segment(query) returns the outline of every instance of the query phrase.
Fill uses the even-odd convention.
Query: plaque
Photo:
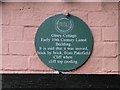
[[[92,34],[90,29],[83,20],[73,15],[70,15],[66,16],[62,14],[57,14],[47,19],[41,24],[36,33],[35,40],[35,46],[36,52],[38,56],[43,63],[49,67],[58,71],[69,71],[74,70],[78,68],[84,64],[89,58],[91,55],[93,48],[94,43]]]

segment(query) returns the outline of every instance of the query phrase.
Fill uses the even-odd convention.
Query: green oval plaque
[[[44,21],[39,28],[36,34],[35,39],[35,46],[36,52],[41,60],[42,60],[44,64],[45,64],[51,68],[52,68],[59,71],[68,71],[76,69],[82,65],[87,61],[91,54],[93,49],[93,37],[91,32],[89,28],[81,19],[77,17],[72,15],[66,16],[62,14],[58,14],[58,15],[53,16]]]

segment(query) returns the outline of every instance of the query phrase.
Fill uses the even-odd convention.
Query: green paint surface
[[[91,32],[89,28],[84,21],[83,21],[79,18],[75,16],[71,15],[67,16],[62,15],[64,14],[59,14],[54,16],[53,16],[49,18],[42,23],[38,29],[38,30],[35,37],[35,46],[36,52],[39,57],[43,62],[45,64],[49,67],[56,70],[61,71],[69,71],[74,70],[78,68],[84,64],[89,58],[92,52],[93,48],[93,37]]]

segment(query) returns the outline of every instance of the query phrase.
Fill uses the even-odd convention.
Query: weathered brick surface
[[[74,10],[76,11],[71,11],[70,13],[76,16],[77,16],[85,22],[88,23],[87,17],[88,13],[87,11],[82,11]]]
[[[10,55],[6,55],[2,56],[2,68],[5,70],[27,70],[28,68],[28,57],[24,56],[20,56]]]
[[[75,2],[77,3],[65,3],[63,7],[65,8],[63,9],[74,10],[87,11],[97,11],[102,10],[102,8],[101,3],[91,3],[93,2],[87,3],[89,2],[84,3],[80,2],[82,3]],[[71,7],[72,7],[72,8],[71,9]]]
[[[91,28],[91,32],[92,32],[94,38],[94,42],[100,42],[102,39],[102,31],[99,27],[98,29],[96,28]]]
[[[93,57],[103,57],[104,55],[103,51],[104,53],[104,43],[102,42],[98,42],[94,43],[93,51],[92,56]]]
[[[105,12],[90,12],[88,15],[88,19],[90,27],[91,26],[105,26],[103,27],[110,26],[114,26],[115,24],[115,14],[112,12],[107,12],[103,11]]]
[[[2,3],[2,6],[4,10],[16,10],[19,9],[17,10],[23,9],[23,4],[25,3],[14,2],[16,3]]]
[[[103,28],[102,31],[102,40],[105,41],[111,41],[118,40],[118,28],[112,28],[106,27],[108,28]]]
[[[13,11],[12,14],[11,20],[12,19],[10,23],[12,24],[10,25],[17,26],[39,26],[41,23],[43,19],[43,17],[46,18],[44,17],[48,18],[46,17],[48,16],[44,15],[45,14],[40,11],[27,11],[21,10],[23,11]],[[40,15],[43,14],[43,16]]]
[[[3,8],[2,13],[4,15],[0,16],[2,17],[2,24],[7,25],[11,24],[10,23],[11,17],[11,11],[9,10],[4,10]]]
[[[38,29],[38,27],[25,27],[24,30],[24,35],[23,33],[24,37],[23,35],[23,40],[28,41],[34,41],[35,35]]]
[[[2,42],[0,40],[0,54],[2,54]]]
[[[2,29],[2,39],[5,41],[21,41],[23,37],[23,27],[22,26],[18,27],[20,26],[3,26]]]
[[[49,71],[47,70],[51,71],[50,70],[52,71],[52,69],[51,69],[42,62],[37,55],[35,56],[30,56],[29,59],[29,70],[33,71],[31,70],[35,71],[35,70],[39,71],[43,70],[44,71]]]
[[[1,36],[0,43],[0,54],[2,54],[2,35],[0,34],[1,35],[0,38]]]
[[[0,20],[0,25],[2,25],[2,14],[0,14]],[[0,3],[0,8],[2,8],[2,3]],[[0,9],[0,13],[2,12],[2,9]]]
[[[114,42],[110,43],[112,42],[105,42],[104,45],[104,57],[116,57],[117,55],[117,43],[116,42],[112,43]]]
[[[117,55],[120,56],[120,42],[118,42],[117,45]]]
[[[9,45],[8,41],[2,41],[2,45],[1,43],[2,47],[2,53],[0,54],[8,54],[9,50]]]
[[[0,72],[2,69],[2,55],[0,55]]]
[[[17,73],[21,72],[25,73],[29,72],[34,73],[54,73],[54,71],[42,63],[42,61],[35,55],[34,40],[35,35],[38,28],[44,20],[53,15],[63,13],[64,10],[68,10],[69,13],[74,15],[80,18],[86,23],[87,23],[90,28],[94,38],[94,45],[93,52],[90,58],[82,67],[75,71],[70,72],[68,73],[79,74],[110,74],[110,73],[114,74],[118,73],[118,56],[120,56],[120,52],[119,52],[118,48],[120,44],[118,44],[118,3],[82,3],[84,2],[76,3],[56,3],[48,3],[50,2],[44,3],[37,3],[39,2],[33,3],[14,3],[4,2],[2,8],[2,37],[0,40],[2,41],[0,45],[2,52],[0,53],[0,57],[4,56],[3,57],[0,61],[3,61],[2,66],[4,73],[16,72]]]
[[[60,12],[58,11],[62,12],[60,11],[64,10],[64,6],[63,8],[64,3],[59,3],[55,2],[51,3],[46,2],[44,3],[45,2],[41,3],[34,2],[34,3],[31,4],[30,2],[30,5],[33,10],[40,11],[43,13],[50,14],[48,13],[55,12]],[[58,7],[59,7],[59,8],[58,9]],[[42,9],[43,8],[45,9]],[[47,10],[49,11],[46,11]]]
[[[29,42],[23,41],[24,42],[19,42],[15,41],[17,42],[10,42],[9,45],[9,53],[11,54],[24,55],[34,55],[35,53],[34,45],[33,42]]]
[[[103,64],[103,68],[104,72],[108,72],[109,73],[113,71],[119,71],[118,64],[118,58],[104,58],[103,61],[104,59]]]
[[[106,3],[102,3],[103,9],[108,10],[118,10],[118,3],[116,2],[104,2]]]

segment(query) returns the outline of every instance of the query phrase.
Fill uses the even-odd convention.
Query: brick
[[[33,42],[21,42],[15,41],[17,42],[10,42],[9,45],[9,50],[10,54],[24,55],[34,55],[35,53],[34,45]]]
[[[2,39],[6,41],[21,41],[22,39],[23,27],[16,26],[18,27],[12,26],[3,26],[2,29]]]
[[[10,22],[12,26],[38,26],[46,19],[50,16],[50,15],[43,13],[40,9],[39,11],[35,10],[34,11],[32,10],[24,10],[20,11],[22,10],[16,10],[18,11],[15,10],[13,11],[12,12],[11,22]],[[44,8],[43,10],[45,10]],[[46,10],[47,12],[47,9]]]
[[[9,25],[10,24],[11,16],[11,11],[7,11],[3,9],[2,12],[2,24],[5,25]]]
[[[2,53],[0,54],[8,54],[9,50],[9,46],[8,41],[2,41]]]
[[[24,16],[26,13],[22,11],[18,10],[20,11],[12,11],[11,22],[10,22],[12,26],[17,26],[15,25],[20,26],[24,26],[24,21],[25,23]],[[32,14],[28,15],[31,16],[31,15]]]
[[[40,60],[38,56],[31,56],[33,57],[29,57],[29,70],[33,71],[37,70],[35,71],[40,70],[44,70],[42,71],[48,70],[46,71],[51,70],[53,69],[51,69],[47,66]]]
[[[32,3],[28,3],[32,5],[31,6],[32,9],[33,7],[33,10],[40,11],[43,13],[47,13],[46,14],[60,11],[60,13],[63,9],[64,11],[63,4],[65,3],[59,2],[52,2],[54,3],[48,2],[43,3],[45,2],[43,2],[39,3],[35,2],[33,3],[31,4]],[[44,8],[44,9],[43,10],[43,8]]]
[[[0,70],[2,70],[2,55],[0,55]]]
[[[5,9],[12,10],[18,10],[23,9],[23,3],[19,2],[4,2],[3,4],[2,2],[2,7],[5,11]]]
[[[10,21],[11,25],[30,26],[39,26],[41,23],[42,22],[50,15],[53,15],[55,11],[56,12],[61,12],[61,14],[63,10],[64,10],[66,9],[60,6],[64,4],[65,3],[49,3],[51,4],[47,3],[33,3],[35,4],[31,3],[33,4],[30,3],[28,4],[26,3],[24,6],[25,8],[23,8],[25,9],[21,11],[21,10],[14,11],[12,12],[11,23]],[[33,9],[33,11],[31,10],[27,11],[28,9],[28,8]],[[28,5],[29,5],[31,6],[26,7],[25,6],[26,4]],[[44,11],[46,10],[47,12]],[[27,8],[27,10],[25,10],[26,9]],[[75,7],[75,4],[74,5]],[[42,9],[43,8],[45,9]],[[80,14],[81,16],[81,13]]]
[[[23,24],[24,22],[24,26],[39,26],[40,24],[41,18],[42,14],[41,16],[42,13],[36,12],[28,12],[30,13],[26,12],[26,14],[24,13],[23,17],[24,19]]]
[[[103,61],[104,59],[103,68],[104,72],[108,72],[119,71],[118,68],[118,58],[104,58]]]
[[[91,26],[105,26],[103,27],[108,26],[114,26],[115,24],[115,14],[112,12],[90,12],[88,15],[88,19],[90,27]]]
[[[8,27],[4,26],[2,28],[2,38],[5,42],[6,41],[14,40],[14,34],[13,30]]]
[[[103,4],[102,2],[103,9],[106,10],[118,10],[118,2],[104,2]]]
[[[97,11],[102,10],[102,6],[101,3],[97,2],[92,3],[94,2],[89,2],[83,3],[85,2],[81,3],[80,4],[80,8],[78,9],[82,10],[93,11]]]
[[[103,61],[102,58],[92,58],[88,59],[88,60],[83,66],[76,70],[72,72],[68,72],[70,75],[70,73],[75,74],[93,74],[102,73],[102,69],[103,65],[102,66]]]
[[[0,38],[0,54],[2,54],[2,40]]]
[[[117,43],[115,42],[105,42],[104,45],[104,57],[116,57],[117,55]]]
[[[0,3],[0,27],[2,24],[2,8],[1,10],[2,6],[2,3]]]
[[[34,41],[35,35],[38,28],[34,27],[25,27],[24,29],[24,33],[23,40],[28,41]]]
[[[83,21],[87,23],[88,22],[87,17],[88,12],[82,11],[72,11],[70,12],[73,16],[74,15],[78,17],[83,20]]]
[[[63,7],[64,7],[64,9],[70,10],[74,10],[87,11],[97,11],[102,10],[102,8],[101,3],[93,2],[95,3],[91,2],[74,2],[72,3],[65,3]],[[72,7],[72,8],[71,9],[71,7]]]
[[[27,70],[28,68],[28,57],[24,56],[19,56],[7,55],[3,55],[2,58],[2,66],[4,70]]]
[[[107,27],[109,28],[103,28],[102,33],[102,40],[105,41],[111,41],[118,40],[118,28],[111,28]]]
[[[20,26],[39,26],[41,22],[42,16],[41,14],[43,14],[39,12],[27,11],[14,11],[13,10],[12,15],[11,19],[12,17],[11,24],[11,25],[15,26],[13,25],[17,26],[15,25]]]
[[[120,42],[118,42],[117,47],[117,55],[119,55],[120,57]]]
[[[104,55],[103,51],[104,53],[104,43],[102,42],[96,42],[95,41],[94,46],[92,54],[92,57],[103,57]]]
[[[0,41],[0,54],[2,54],[2,45]]]
[[[102,30],[100,29],[91,29],[91,31],[93,35],[94,42],[97,42],[102,40]]]
[[[119,27],[119,11],[118,10],[114,10],[113,12],[115,15],[115,24],[114,28],[118,29]]]

